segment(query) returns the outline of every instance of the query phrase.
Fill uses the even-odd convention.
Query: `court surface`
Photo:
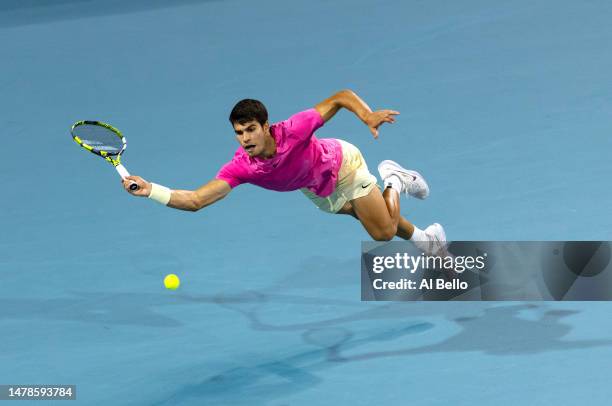
[[[69,137],[70,124],[79,119],[99,119],[119,127],[129,140],[124,163],[132,173],[173,188],[195,188],[212,178],[237,147],[227,117],[234,102],[246,97],[262,99],[273,121],[280,121],[346,87],[354,90],[374,108],[393,108],[401,112],[396,125],[383,127],[378,142],[349,112],[342,112],[316,134],[320,137],[339,137],[359,146],[373,171],[380,160],[393,159],[424,174],[432,189],[428,201],[402,200],[402,213],[422,228],[436,220],[445,225],[449,240],[610,240],[612,81],[612,3],[603,1],[379,1],[174,1],[172,7],[161,1],[62,0],[53,2],[9,0],[0,5],[0,95],[2,142],[0,222],[0,384],[77,384],[78,404],[111,405],[340,405],[608,404],[612,330],[609,303],[498,302],[494,303],[360,303],[359,252],[366,233],[351,217],[322,214],[300,193],[277,193],[242,185],[222,202],[197,213],[178,212],[125,194],[112,167],[80,150]],[[162,280],[166,273],[178,273],[183,284],[176,293],[163,289]]]

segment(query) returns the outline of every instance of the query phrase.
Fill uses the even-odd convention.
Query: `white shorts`
[[[332,194],[326,197],[322,197],[318,196],[306,188],[300,189],[319,209],[331,213],[336,213],[349,201],[368,195],[373,188],[377,186],[377,178],[369,172],[367,165],[359,149],[353,145],[345,141],[338,139],[342,149],[343,159],[338,175],[336,186]]]

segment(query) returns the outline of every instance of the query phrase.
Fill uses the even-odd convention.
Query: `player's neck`
[[[265,138],[265,142],[264,149],[260,155],[259,157],[262,159],[269,159],[275,156],[276,152],[276,144],[275,139],[270,135],[272,134],[267,134]]]

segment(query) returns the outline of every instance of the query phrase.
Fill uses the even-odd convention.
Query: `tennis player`
[[[301,190],[317,207],[325,212],[350,215],[358,219],[373,240],[388,241],[395,236],[413,241],[418,248],[428,254],[437,254],[444,248],[446,239],[443,227],[435,222],[423,231],[400,215],[400,194],[404,193],[423,200],[429,195],[429,186],[418,172],[405,169],[393,161],[385,160],[379,164],[378,170],[384,184],[383,192],[377,187],[377,179],[369,171],[361,152],[354,145],[339,139],[319,139],[313,134],[342,108],[351,111],[368,127],[374,138],[378,138],[378,129],[384,123],[394,123],[399,112],[392,110],[373,111],[360,97],[350,90],[342,90],[310,109],[300,112],[281,122],[269,125],[266,107],[258,100],[246,99],[236,103],[229,117],[239,145],[232,159],[221,168],[214,179],[195,190],[172,190],[164,186],[149,182],[138,176],[129,176],[123,180],[124,189],[136,196],[147,197],[175,209],[197,211],[222,199],[241,183],[249,183],[275,191]],[[134,182],[140,187],[134,191],[129,189],[130,182]]]

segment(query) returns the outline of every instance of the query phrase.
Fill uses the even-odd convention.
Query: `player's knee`
[[[397,228],[392,226],[388,226],[383,228],[378,229],[371,233],[372,238],[377,241],[388,241],[392,240],[395,236],[397,231]]]

